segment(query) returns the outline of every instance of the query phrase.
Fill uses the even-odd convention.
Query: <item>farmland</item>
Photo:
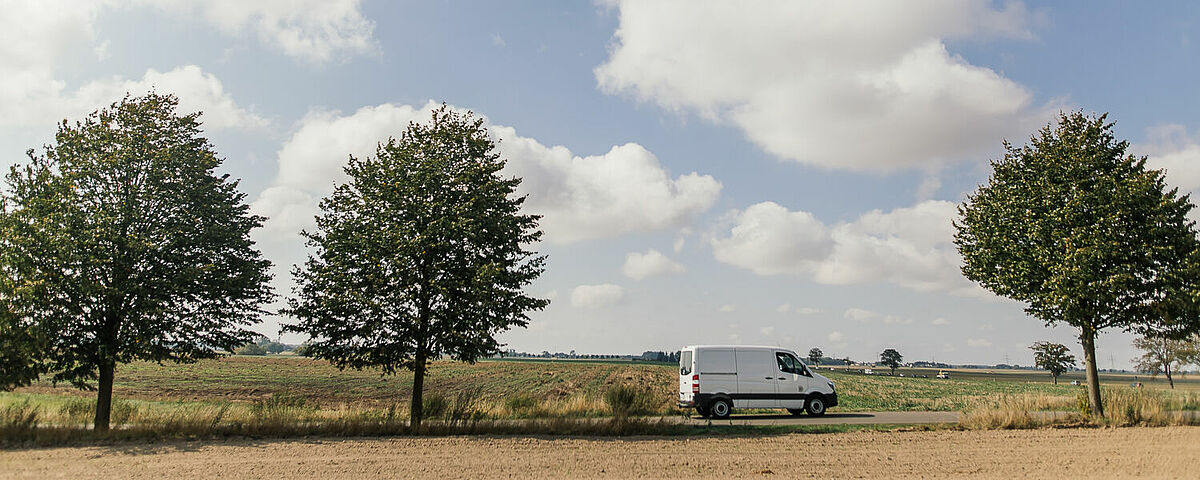
[[[117,372],[114,390],[118,399],[157,403],[243,404],[284,397],[312,408],[406,408],[411,389],[411,373],[405,372],[383,377],[378,370],[339,370],[323,361],[291,356],[234,356],[182,365],[139,362],[121,366]],[[604,415],[603,392],[619,384],[645,391],[654,402],[651,413],[668,414],[681,413],[674,406],[676,379],[675,365],[631,362],[502,360],[471,364],[446,361],[433,362],[426,380],[427,395],[451,398],[469,393],[483,404],[492,404],[490,417],[522,416],[518,408],[503,408],[521,403],[551,405],[542,412],[581,416]],[[1066,379],[1053,386],[1044,372],[1012,371],[954,370],[950,380],[933,379],[937,371],[902,369],[903,377],[820,370],[837,383],[841,411],[959,411],[1001,395],[1039,396],[1046,405],[1072,409],[1080,387],[1068,385]],[[0,394],[0,402],[11,403],[24,398],[47,400],[58,396],[91,397],[92,393],[43,382],[8,394]],[[1127,385],[1129,378],[1115,376],[1102,378],[1107,385]],[[1196,380],[1178,381],[1180,391],[1197,391]],[[1151,388],[1165,387],[1165,379],[1154,382],[1141,378]],[[932,377],[914,379],[913,374]]]

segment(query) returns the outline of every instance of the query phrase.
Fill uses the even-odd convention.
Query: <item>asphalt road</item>
[[[955,423],[959,421],[960,412],[953,412],[899,411],[901,412],[829,412],[819,418],[806,415],[794,416],[789,414],[775,415],[734,415],[722,420],[711,419],[712,425],[816,425],[839,424],[926,424]],[[700,425],[706,424],[710,420],[697,416],[680,420],[686,423]]]

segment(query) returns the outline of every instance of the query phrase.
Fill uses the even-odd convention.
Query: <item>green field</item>
[[[341,371],[322,361],[290,356],[235,356],[180,365],[141,362],[118,366],[114,390],[116,398],[166,402],[249,403],[279,397],[299,399],[310,407],[331,408],[342,406],[386,408],[395,404],[405,408],[411,392],[411,374],[405,371],[393,376],[382,376],[378,370]],[[673,405],[678,391],[675,365],[622,362],[590,361],[493,360],[472,364],[444,361],[432,363],[426,382],[426,394],[453,397],[467,393],[486,401],[499,404],[516,397],[535,402],[575,402],[582,411],[603,410],[600,399],[605,391],[620,384],[646,391],[656,401],[656,411],[665,414],[676,413]],[[1046,373],[1022,370],[991,371],[981,370],[952,370],[950,380],[932,378],[936,370],[900,369],[901,376],[871,375],[823,369],[819,372],[836,381],[841,411],[885,411],[908,410],[960,411],[999,395],[1024,395],[1044,397],[1049,403],[1073,404],[1081,387],[1068,385],[1071,376],[1062,377],[1059,385],[1052,385]],[[79,396],[91,397],[93,393],[44,382],[6,394],[9,402],[24,394]],[[1132,376],[1105,376],[1102,383],[1127,386]],[[1178,381],[1179,390],[1194,390],[1198,384],[1193,378]],[[1165,388],[1165,380],[1152,381],[1140,376],[1149,388]],[[924,374],[931,378],[913,378]]]

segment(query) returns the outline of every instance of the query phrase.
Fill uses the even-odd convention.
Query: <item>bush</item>
[[[633,415],[645,414],[653,411],[654,399],[649,391],[625,385],[618,385],[606,391],[604,397],[605,402],[615,416],[622,417]]]
[[[426,392],[422,399],[422,409],[424,418],[440,418],[445,414],[449,406],[449,402],[446,397],[438,393],[430,392]]]
[[[535,409],[538,405],[538,400],[528,394],[519,394],[509,397],[505,401],[505,405],[511,413],[525,412]]]
[[[262,356],[266,355],[269,352],[262,346],[254,343],[250,343],[236,349],[235,348],[235,353],[239,355]]]

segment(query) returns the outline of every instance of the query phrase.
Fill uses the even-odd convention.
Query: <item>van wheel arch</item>
[[[721,395],[713,398],[706,407],[710,417],[720,419],[728,418],[733,407],[733,403],[731,398],[725,395]]]

